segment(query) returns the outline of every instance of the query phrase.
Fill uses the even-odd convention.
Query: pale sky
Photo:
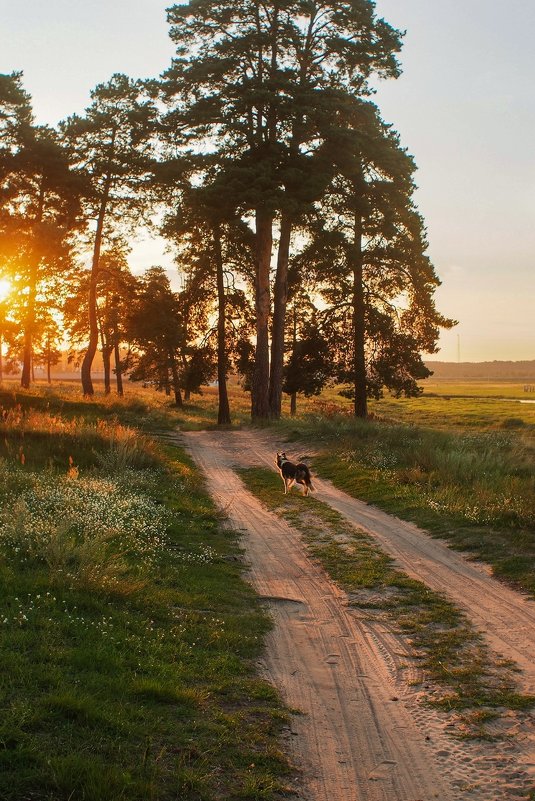
[[[401,58],[404,73],[398,81],[381,82],[376,98],[385,120],[392,124],[417,162],[417,202],[428,228],[431,258],[444,285],[436,292],[439,310],[461,322],[457,328],[441,336],[441,351],[432,358],[456,362],[458,341],[462,361],[535,359],[535,46],[535,0],[377,0],[377,12],[392,24],[407,31]],[[168,65],[172,52],[162,0],[0,0],[0,72],[24,70],[26,89],[32,94],[37,121],[51,124],[87,106],[91,87],[120,71],[139,78],[158,75]],[[132,266],[139,269],[154,263],[170,264],[169,256],[162,257],[161,243],[136,246]]]

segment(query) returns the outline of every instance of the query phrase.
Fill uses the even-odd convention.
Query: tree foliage
[[[33,351],[48,347],[49,365],[54,337],[43,321],[58,320],[60,306],[73,343],[82,353],[82,389],[87,396],[94,393],[90,370],[100,340],[108,392],[114,358],[118,392],[122,392],[122,371],[174,393],[177,405],[217,375],[220,424],[231,420],[226,380],[231,370],[239,371],[251,393],[252,419],[279,418],[282,392],[291,394],[293,410],[297,393],[316,394],[331,378],[348,385],[356,416],[367,416],[367,399],[384,393],[417,395],[420,380],[428,374],[421,354],[435,352],[440,328],[454,325],[435,308],[434,294],[440,282],[427,255],[426,229],[414,201],[414,162],[371,100],[371,78],[397,78],[402,34],[377,15],[372,0],[276,0],[268,4],[255,0],[190,0],[167,9],[176,54],[161,80],[140,82],[119,73],[94,89],[86,113],[69,117],[57,132],[34,124],[30,100],[17,73],[0,76],[0,255],[19,291],[3,319],[1,335],[23,362],[23,382],[28,380]],[[183,286],[175,293],[164,269],[152,268],[137,280],[128,270],[126,240],[140,225],[151,226],[156,211],[158,231],[170,242]],[[87,261],[73,259],[74,236]],[[62,279],[69,274],[71,290],[65,300]],[[19,324],[22,334],[12,333],[11,324]]]
[[[84,184],[79,173],[74,169],[68,153],[55,131],[45,126],[36,126],[33,122],[30,100],[22,87],[20,75],[0,76],[0,167],[1,186],[0,203],[0,259],[18,288],[19,296],[13,308],[23,335],[21,384],[27,388],[30,383],[34,341],[38,317],[43,314],[42,305],[52,307],[63,280],[67,280],[69,272],[73,265],[72,255],[73,235],[81,222],[80,202]]]
[[[143,190],[150,176],[153,128],[155,109],[141,82],[132,80],[121,74],[115,74],[109,82],[97,86],[91,93],[92,102],[83,116],[73,115],[62,124],[62,134],[69,147],[73,160],[88,178],[90,188],[86,198],[86,215],[93,224],[91,270],[88,291],[88,345],[82,364],[82,383],[84,395],[91,396],[94,392],[91,376],[91,367],[98,345],[97,286],[99,278],[101,248],[120,231],[127,230],[147,217],[147,197]]]

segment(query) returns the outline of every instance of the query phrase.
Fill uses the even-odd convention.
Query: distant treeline
[[[455,363],[435,361],[426,361],[426,367],[434,373],[429,380],[449,381],[468,380],[509,381],[509,380],[535,383],[535,360],[528,361],[510,361],[468,362]]]

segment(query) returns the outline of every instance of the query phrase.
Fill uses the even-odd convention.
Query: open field
[[[371,414],[381,420],[438,428],[479,429],[524,429],[533,434],[535,430],[535,395],[524,392],[522,384],[491,384],[486,382],[461,384],[423,382],[423,395],[416,398],[394,398],[387,396],[379,400],[371,400],[369,406]],[[339,395],[335,387],[324,392],[320,398],[305,400],[298,408],[301,413],[328,415],[342,411],[351,412],[351,403]]]
[[[535,393],[525,393],[523,384],[478,382],[454,383],[426,381],[422,383],[423,395],[411,399],[386,397],[377,401],[371,400],[369,405],[372,416],[392,422],[404,422],[436,428],[492,428],[525,429],[524,433],[533,433],[535,429]],[[200,429],[216,424],[217,386],[204,387],[201,395],[194,395],[182,410],[177,410],[164,394],[126,382],[125,401],[112,394],[105,397],[96,384],[98,415],[108,416],[118,412],[132,420],[154,428],[175,420],[183,428]],[[44,408],[48,405],[63,409],[71,415],[83,411],[86,416],[91,414],[91,405],[81,399],[79,382],[70,382],[50,385],[43,383],[39,384],[39,398],[34,400],[36,393],[29,391],[30,402]],[[338,387],[327,388],[319,397],[298,398],[298,419],[308,415],[331,416],[339,413],[351,415],[351,402],[339,394]],[[250,397],[232,380],[228,386],[233,426],[250,423]],[[15,380],[3,382],[5,397],[24,405],[25,394]],[[290,402],[288,396],[283,395],[283,417],[290,417]]]
[[[23,393],[13,382],[0,389],[1,421],[0,647],[6,656],[0,668],[0,689],[5,714],[0,725],[0,797],[6,801],[161,800],[276,799],[292,776],[278,736],[288,717],[272,687],[255,674],[254,666],[270,624],[249,586],[242,581],[241,549],[234,533],[220,529],[220,519],[193,464],[175,444],[159,441],[160,431],[215,428],[216,388],[210,387],[179,411],[162,394],[127,385],[125,399],[97,395],[94,401],[82,401],[78,385],[42,387]],[[370,421],[353,420],[349,404],[332,389],[319,398],[299,399],[297,416],[270,425],[269,440],[296,456],[310,455],[313,470],[345,491],[422,526],[491,566],[495,575],[535,594],[535,406],[509,401],[524,398],[517,385],[488,386],[440,384],[413,400],[387,398],[372,403]],[[456,639],[480,648],[456,610],[398,573],[365,540],[352,539],[349,549],[325,540],[327,530],[342,531],[333,514],[316,510],[317,540],[310,545],[338,583],[352,593],[362,586],[379,596],[383,585],[391,587],[376,607],[389,610],[388,592],[411,592],[396,611],[401,625],[425,653],[426,621],[444,629],[448,647],[433,664],[432,642],[424,669],[451,671],[456,658]],[[460,681],[449,706],[486,707],[485,715],[471,717],[469,730],[484,737],[494,704],[513,707],[528,702],[494,672],[493,660],[482,652],[455,667]],[[230,387],[234,429],[244,428],[249,422],[249,397],[237,386]],[[264,486],[273,504],[279,491],[267,474],[258,474],[257,493]],[[311,520],[305,516],[298,524],[305,529]],[[476,661],[483,689],[475,678]]]
[[[423,386],[424,392],[419,398],[409,399],[395,399],[385,398],[372,403],[371,408],[374,414],[392,421],[407,422],[414,425],[450,428],[480,429],[484,428],[525,429],[533,435],[535,430],[535,394],[525,393],[522,384],[511,384],[471,383],[463,384],[431,383],[425,382]]]
[[[28,393],[2,395],[0,482],[0,698],[0,797],[4,801],[92,801],[190,799],[271,799],[283,785],[288,768],[276,738],[286,716],[272,687],[257,677],[253,667],[270,624],[241,575],[240,548],[234,533],[221,530],[217,513],[193,464],[177,446],[160,445],[131,426],[135,419],[149,427],[164,420],[167,412],[150,408],[150,399],[85,403],[73,395]]]

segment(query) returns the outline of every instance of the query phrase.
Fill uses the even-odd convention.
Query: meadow
[[[216,388],[208,387],[181,411],[161,394],[128,386],[125,400],[110,396],[84,402],[76,385],[42,386],[22,393],[13,382],[0,389],[0,625],[2,718],[0,722],[0,797],[8,801],[84,801],[195,799],[278,799],[291,781],[291,770],[280,750],[280,733],[288,718],[273,688],[258,678],[254,668],[270,623],[243,577],[239,538],[220,526],[221,521],[193,464],[181,449],[159,439],[159,433],[172,428],[194,429],[216,426]],[[298,415],[271,425],[272,436],[292,453],[310,456],[313,469],[348,492],[420,524],[456,547],[491,564],[496,575],[535,594],[535,405],[525,404],[522,386],[428,385],[421,397],[409,400],[388,398],[372,402],[370,421],[354,420],[349,403],[332,388],[318,398],[298,400]],[[343,587],[362,582],[355,571],[362,551],[375,576],[379,562],[368,543],[355,543],[355,561],[320,540],[314,546]],[[389,582],[412,594],[402,625],[426,629],[414,616],[423,593],[381,563]],[[230,389],[234,428],[249,424],[249,397],[235,384]],[[455,614],[437,600],[437,614]],[[461,621],[460,637],[469,638]]]
[[[181,449],[160,443],[147,432],[173,419],[161,399],[134,396],[122,402],[110,399],[82,402],[74,391],[0,392],[2,457],[0,461],[0,698],[0,797],[5,801],[77,801],[196,799],[271,799],[283,787],[288,768],[277,739],[286,716],[273,689],[257,677],[254,666],[270,623],[242,576],[241,553],[236,535],[224,530],[196,470]]]
[[[284,399],[282,420],[270,426],[276,440],[296,456],[310,454],[313,468],[351,494],[416,523],[465,552],[490,564],[496,576],[535,594],[535,406],[532,394],[524,393],[524,385],[486,382],[460,384],[424,383],[422,396],[408,399],[388,397],[370,402],[370,419],[365,422],[353,419],[350,401],[340,396],[338,388],[330,388],[316,398],[299,398],[297,416],[289,418],[289,399]],[[180,425],[185,428],[215,427],[216,388],[206,388],[182,417]],[[230,388],[234,426],[249,424],[249,397],[235,385]]]

